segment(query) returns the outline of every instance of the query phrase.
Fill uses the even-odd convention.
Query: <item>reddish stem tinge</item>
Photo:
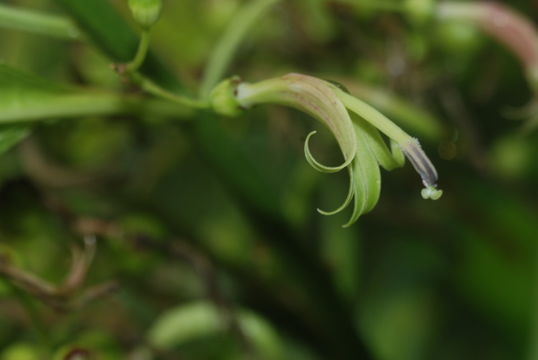
[[[497,40],[509,49],[523,64],[533,86],[538,86],[538,32],[532,22],[528,19],[505,5],[495,2],[462,3],[458,2],[445,2],[438,5],[438,15],[441,19],[470,21],[478,26],[485,32]]]

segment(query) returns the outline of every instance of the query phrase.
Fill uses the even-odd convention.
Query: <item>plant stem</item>
[[[247,33],[271,6],[281,0],[255,0],[247,3],[237,14],[223,34],[208,61],[205,71],[200,92],[201,98],[207,98],[211,90],[223,76],[241,42]]]
[[[125,72],[127,76],[143,90],[157,97],[185,106],[195,108],[207,108],[210,103],[201,101],[173,93],[163,88],[150,79],[138,72],[138,70],[142,65],[148,53],[150,41],[150,29],[144,29],[141,35],[137,51],[133,60],[125,65]]]
[[[131,62],[127,64],[126,70],[129,72],[133,72],[139,69],[143,63],[147,55],[149,49],[150,39],[150,30],[144,30],[141,35],[140,41],[135,56]]]
[[[68,19],[59,16],[44,14],[38,12],[20,9],[4,5],[0,5],[0,26],[5,28],[25,31],[43,35],[55,37],[63,39],[72,40],[80,39],[81,35],[77,27]]]
[[[167,102],[151,99],[144,99],[143,97],[131,95],[124,95],[102,92],[104,93],[92,93],[68,95],[61,95],[48,97],[39,102],[35,101],[29,106],[20,106],[15,103],[10,108],[6,107],[0,114],[0,123],[28,122],[48,119],[53,118],[65,118],[85,116],[97,116],[123,114],[142,114],[146,112],[154,114],[184,118],[191,114],[189,110]]]
[[[176,94],[169,91],[161,87],[150,79],[144,76],[137,72],[129,74],[132,81],[139,85],[141,89],[157,97],[185,106],[193,108],[202,109],[208,108],[210,104],[206,101],[203,101],[194,99],[181,95]]]

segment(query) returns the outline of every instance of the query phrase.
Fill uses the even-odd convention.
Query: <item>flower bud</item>
[[[212,109],[218,114],[221,115],[233,117],[241,114],[243,110],[236,97],[237,87],[241,81],[239,77],[233,77],[223,81],[214,88],[210,94],[210,101]]]
[[[147,29],[154,25],[159,18],[161,13],[162,7],[162,0],[129,0],[128,4],[133,16],[136,21],[142,28]]]

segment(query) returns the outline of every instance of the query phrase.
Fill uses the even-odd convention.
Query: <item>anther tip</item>
[[[421,194],[422,198],[426,200],[429,199],[433,200],[437,200],[441,198],[443,194],[443,190],[438,189],[434,186],[427,186],[427,187],[421,190]]]

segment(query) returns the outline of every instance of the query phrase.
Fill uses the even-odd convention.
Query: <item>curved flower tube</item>
[[[332,167],[323,165],[314,159],[309,149],[309,141],[315,132],[309,134],[305,143],[305,155],[308,162],[318,171],[331,173],[339,171],[347,167],[353,160],[357,151],[357,145],[354,137],[353,124],[349,115],[343,103],[325,81],[309,76],[297,74],[289,74],[278,78],[270,79],[254,84],[242,83],[237,86],[236,101],[244,108],[248,108],[256,104],[265,103],[271,103],[289,106],[305,112],[320,121],[329,128],[335,137],[342,151],[345,161],[342,165]]]
[[[318,210],[321,214],[330,215],[340,212],[353,202],[353,212],[346,226],[353,224],[361,215],[372,210],[378,201],[381,187],[380,165],[388,171],[404,165],[406,156],[421,177],[425,187],[421,193],[423,198],[435,200],[441,198],[442,192],[436,188],[437,172],[417,141],[382,114],[369,105],[354,97],[332,83],[305,75],[292,73],[284,76],[255,83],[246,83],[234,78],[225,81],[215,88],[211,96],[213,109],[223,115],[237,115],[241,110],[260,104],[280,104],[298,109],[321,121],[331,132],[338,143],[345,161],[339,166],[328,166],[320,163],[313,157],[308,144],[315,131],[309,134],[305,142],[305,158],[314,169],[322,172],[333,173],[347,168],[350,177],[348,194],[342,205],[333,211]],[[380,132],[390,138],[390,150]]]

